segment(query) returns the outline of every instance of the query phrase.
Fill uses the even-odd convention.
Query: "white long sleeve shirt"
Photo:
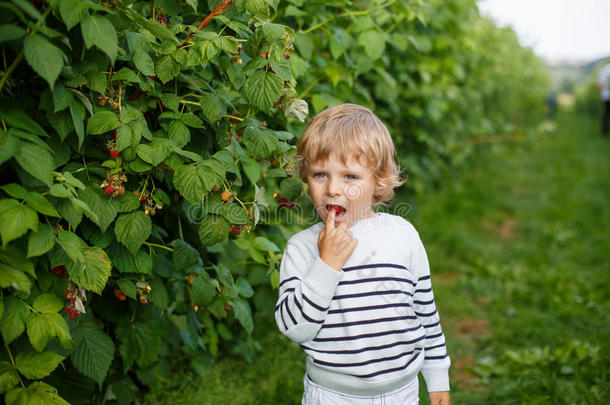
[[[286,245],[280,269],[279,296],[275,313],[277,325],[282,333],[300,344],[306,353],[307,373],[312,380],[325,387],[350,395],[374,395],[390,392],[407,384],[422,371],[429,392],[449,390],[448,370],[450,363],[433,296],[429,266],[425,250],[417,232],[409,222],[400,217],[378,212],[375,217],[361,220],[350,227],[359,244],[341,271],[333,270],[320,259],[317,244],[318,236],[325,224],[319,223],[293,236]]]

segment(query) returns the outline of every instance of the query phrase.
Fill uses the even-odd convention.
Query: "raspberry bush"
[[[311,106],[314,112],[346,100],[372,106],[392,127],[406,165],[412,173],[457,163],[456,146],[462,159],[469,151],[467,139],[505,128],[508,120],[521,120],[524,105],[534,105],[546,83],[537,59],[517,45],[516,39],[478,16],[474,0],[452,2],[409,0],[366,3],[259,0],[51,1],[14,0],[2,3],[0,38],[4,63],[0,80],[0,162],[3,174],[0,199],[0,328],[5,348],[0,360],[0,390],[7,404],[130,402],[137,390],[158,380],[174,358],[187,358],[197,372],[221,352],[230,350],[250,359],[260,347],[251,337],[254,311],[272,311],[282,246],[299,225],[315,219],[302,203],[303,188],[293,167],[294,140],[302,131]],[[504,69],[505,57],[517,49],[520,56]],[[528,80],[517,90],[502,79]],[[497,94],[507,96],[495,104],[488,102]]]

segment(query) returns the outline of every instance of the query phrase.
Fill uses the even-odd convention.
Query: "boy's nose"
[[[342,186],[341,182],[337,179],[330,178],[327,183],[327,194],[330,196],[337,196],[341,194],[342,190]]]

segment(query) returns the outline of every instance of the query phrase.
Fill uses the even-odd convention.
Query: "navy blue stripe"
[[[384,322],[388,322],[402,320],[413,319],[417,318],[414,316],[403,316],[399,317],[388,317],[384,318],[370,319],[359,321],[340,323],[330,324],[326,324],[322,326],[323,329],[328,328],[348,327],[351,326],[368,324]]]
[[[433,299],[429,301],[413,301],[414,304],[423,305],[428,305],[434,303],[434,299]]]
[[[425,339],[425,335],[423,335],[415,339],[408,341],[402,341],[384,345],[376,346],[372,346],[359,349],[351,350],[320,350],[311,348],[301,344],[301,346],[304,350],[308,350],[320,353],[331,354],[356,354],[361,353],[367,351],[381,350],[407,344],[413,344]]]
[[[413,295],[405,291],[399,290],[388,290],[386,291],[374,291],[362,293],[348,294],[341,295],[337,295],[333,297],[333,300],[337,299],[352,298],[356,298],[360,297],[380,295],[395,294],[402,294],[410,296],[412,296]]]
[[[404,366],[383,370],[373,373],[365,375],[360,375],[357,377],[363,378],[367,378],[374,377],[378,375],[384,374],[392,372],[404,370],[405,369],[413,362],[418,358],[421,352],[421,348],[420,350],[417,350],[415,354]]]
[[[419,289],[415,290],[415,293],[424,293],[431,292],[432,290],[432,288],[427,288],[429,289]]]
[[[281,293],[283,294],[288,292],[292,292],[296,290],[295,289],[294,287],[291,287],[286,289]]]
[[[436,314],[437,312],[436,308],[434,311],[427,313],[420,313],[415,311],[415,314],[420,317],[428,317]]]
[[[305,294],[302,294],[302,296],[303,300],[313,307],[322,312],[323,312],[327,311],[329,307],[325,308],[322,307],[316,304],[305,296]]]
[[[407,279],[394,277],[378,277],[374,278],[369,278],[353,280],[345,281],[341,281],[338,285],[356,284],[369,282],[390,281],[405,282],[415,286],[415,283]]]
[[[438,360],[443,359],[448,357],[448,355],[446,354],[442,356],[427,356],[426,355],[425,360]]]
[[[295,296],[295,298],[294,301],[296,306],[297,306],[301,313],[304,319],[305,319],[309,322],[319,324],[321,324],[325,321],[321,320],[316,320],[312,318],[311,318],[306,314],[305,313],[302,307],[297,300]]]
[[[356,270],[371,268],[381,268],[385,267],[402,269],[407,270],[409,270],[407,268],[401,265],[393,264],[381,263],[377,263],[379,264],[371,264],[363,265],[348,267],[341,269],[345,272]]]
[[[328,311],[328,314],[330,314],[352,312],[371,310],[390,308],[406,307],[410,307],[411,305],[407,303],[399,303],[395,304],[389,304],[369,306],[359,307],[347,308],[331,310]]]
[[[297,323],[297,322],[291,313],[288,306],[288,301],[286,298],[284,301],[284,305],[288,314],[294,325],[298,324]]]
[[[279,284],[280,289],[281,287],[281,286],[288,282],[295,280],[300,280],[299,278],[295,276],[296,277],[292,277],[284,280]]]
[[[284,297],[280,303],[276,305],[275,309],[276,313],[280,308],[283,303],[288,297],[287,295],[286,297]]]
[[[288,328],[285,322],[284,317],[283,311],[280,310],[279,313],[280,319],[281,319],[285,330],[288,330]],[[282,304],[284,302],[283,300]],[[281,303],[280,306],[282,305]]]
[[[398,359],[405,356],[413,354],[416,351],[422,350],[419,348],[414,350],[402,353],[392,356],[374,359],[356,363],[338,363],[328,362],[320,360],[314,359],[314,363],[322,365],[330,366],[335,367],[354,367],[365,366],[369,364],[377,363],[385,361],[389,361]]]
[[[425,329],[426,328],[430,328],[435,327],[440,325],[440,322],[438,322],[431,324],[427,325],[423,325]]]
[[[435,338],[440,337],[442,336],[442,332],[437,333],[439,334],[426,336],[426,339],[431,339]]]
[[[438,348],[443,347],[445,346],[444,342],[443,344],[441,344],[434,346],[429,347],[425,347],[425,350],[432,350]]]
[[[426,280],[431,278],[431,276],[429,275],[421,277],[417,280],[420,281]]]
[[[314,338],[313,341],[316,342],[346,341],[359,339],[364,338],[384,336],[393,334],[404,333],[413,331],[417,330],[421,328],[421,326],[416,326],[418,327],[386,331],[359,335],[349,336],[332,337],[326,338]]]

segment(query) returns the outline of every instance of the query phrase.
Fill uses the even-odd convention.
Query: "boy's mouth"
[[[336,212],[335,213],[335,222],[340,222],[343,218],[345,216],[346,210],[343,206],[332,204],[327,204],[326,207],[327,212],[329,213],[332,211]]]

